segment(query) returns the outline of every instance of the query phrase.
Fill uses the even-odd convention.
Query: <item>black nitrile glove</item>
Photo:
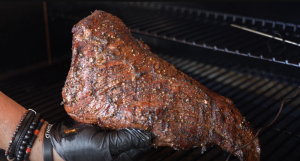
[[[145,152],[152,148],[151,143],[151,133],[146,131],[130,128],[109,132],[104,131],[103,129],[97,126],[90,125],[78,122],[73,120],[71,121],[65,121],[54,124],[51,129],[50,134],[51,143],[56,151],[60,156],[62,158],[67,161],[133,161],[135,160]]]

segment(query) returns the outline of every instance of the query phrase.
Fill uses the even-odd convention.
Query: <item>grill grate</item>
[[[288,96],[292,96],[297,88],[298,84],[294,84],[283,79],[271,78],[273,79],[262,77],[254,72],[256,69],[245,66],[235,63],[200,58],[199,56],[192,56],[186,55],[182,56],[168,55],[168,53],[160,53],[159,56],[171,63],[184,72],[212,90],[231,99],[250,123],[256,129],[269,123],[275,116],[280,106],[282,99]],[[43,114],[46,120],[52,123],[55,121],[63,119],[70,119],[60,104],[62,100],[61,95],[61,91],[69,69],[70,61],[63,61],[65,62],[32,71],[21,75],[5,79],[0,84],[0,90],[19,103],[26,108],[31,108]],[[295,161],[300,159],[300,129],[298,125],[300,124],[300,108],[299,96],[286,104],[277,122],[271,127],[261,132],[260,136],[260,140],[262,148],[262,155],[261,157],[263,161],[279,161],[284,160]],[[167,147],[161,147],[152,150],[141,158],[140,161],[148,161],[152,160],[161,161],[208,161],[225,160],[228,153],[223,151],[220,147],[215,146],[207,149],[208,150],[201,155],[201,148],[197,148],[188,150],[181,150],[177,151]],[[231,160],[238,160],[233,156]],[[0,157],[3,161],[6,159]]]
[[[114,9],[107,9],[107,11],[117,16],[130,28],[132,32],[141,34],[173,41],[185,44],[233,54],[254,58],[300,67],[300,48],[297,46],[285,43],[287,49],[283,50],[285,45],[280,41],[274,40],[246,31],[231,27],[230,24],[234,24],[262,32],[268,34],[273,35],[277,33],[281,34],[284,39],[300,43],[300,25],[290,23],[275,21],[216,12],[172,6],[143,2],[145,3],[125,3],[117,3],[113,5]],[[57,12],[49,14],[50,17],[55,18],[59,17],[61,18],[74,20],[74,24],[86,16],[77,16]],[[272,52],[270,54],[267,44],[268,40]],[[98,6],[102,8],[102,4]]]

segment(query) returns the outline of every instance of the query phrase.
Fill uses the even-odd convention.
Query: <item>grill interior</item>
[[[212,90],[233,100],[236,106],[247,119],[255,129],[266,125],[274,118],[279,108],[283,98],[294,95],[298,85],[281,78],[269,78],[265,77],[255,69],[230,62],[226,62],[204,59],[188,55],[181,57],[177,55],[164,53],[156,53],[161,57],[171,63],[184,72]],[[6,79],[1,81],[0,87],[3,92],[26,108],[31,108],[40,112],[44,115],[46,120],[52,123],[58,120],[70,119],[60,104],[62,100],[61,95],[61,88],[63,87],[69,67],[70,60],[65,60],[50,66],[36,69],[27,73]],[[299,96],[291,101],[287,102],[280,116],[273,126],[261,132],[260,136],[260,140],[262,148],[262,160],[300,160],[300,155],[298,151],[300,148],[300,130],[299,126],[300,122]],[[140,159],[142,161],[151,160],[162,160],[166,161],[177,160],[187,161],[198,160],[225,160],[228,153],[224,152],[220,147],[214,145],[201,155],[201,148],[197,148],[188,150],[181,150],[177,151],[167,147],[160,147],[151,151]],[[233,156],[231,160],[237,160]]]
[[[295,42],[299,42],[300,38],[300,25],[292,23],[249,17],[203,10],[174,6],[164,5],[153,3],[117,3],[113,7],[110,5],[103,5],[103,10],[118,16],[130,28],[132,32],[182,43],[195,46],[228,53],[265,60],[288,65],[296,66],[300,67],[300,61],[299,46],[281,42],[276,40],[229,26],[235,24],[244,27],[271,35]],[[63,19],[74,20],[77,22],[87,15],[79,14],[84,11],[70,14],[60,12],[50,13],[50,16]],[[91,9],[92,11],[96,9]]]
[[[295,72],[299,71],[298,67],[300,60],[296,46],[286,44],[286,51],[282,54],[278,53],[282,46],[280,42],[272,41],[275,52],[269,53],[266,43],[269,39],[230,27],[232,23],[270,34],[274,32],[284,32],[287,40],[296,41],[299,37],[299,26],[289,23],[271,21],[214,12],[190,9],[145,3],[119,3],[115,5],[104,3],[97,8],[114,14],[121,18],[126,25],[131,28],[134,37],[141,38],[151,47],[153,52],[174,65],[180,70],[215,92],[230,98],[256,131],[258,128],[266,126],[276,115],[283,99],[294,95],[300,83],[299,77]],[[58,57],[52,65],[36,66],[24,72],[11,76],[6,74],[0,75],[0,90],[26,108],[31,108],[43,114],[50,123],[61,120],[70,119],[60,104],[62,100],[61,91],[69,69],[71,56],[68,51],[65,57]],[[259,136],[262,149],[261,161],[280,161],[284,160],[295,161],[300,160],[300,95],[294,99],[287,101],[277,121],[270,127],[262,131]],[[168,147],[161,147],[152,150],[140,158],[139,161],[214,161],[225,160],[229,153],[225,152],[218,146],[209,147],[202,155],[201,148],[178,151]],[[73,25],[88,14],[81,12],[63,12],[49,10],[49,18],[53,20],[50,28],[55,29],[54,23],[66,21]],[[0,160],[5,160],[3,150]],[[239,160],[236,158],[231,156],[231,160]]]

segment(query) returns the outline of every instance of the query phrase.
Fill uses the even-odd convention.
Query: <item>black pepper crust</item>
[[[201,147],[204,152],[207,146],[217,145],[230,152],[247,143],[254,137],[251,127],[239,111],[229,99],[211,91],[167,62],[151,52],[149,47],[140,40],[133,38],[130,31],[120,19],[103,11],[96,10],[73,27],[73,33],[72,62],[62,94],[66,111],[75,120],[86,123],[95,124],[113,130],[130,127],[151,131],[155,136],[153,146],[170,146],[177,149],[188,149],[194,147]],[[251,161],[260,161],[260,147],[259,142],[257,138],[251,145],[234,153],[240,160]]]

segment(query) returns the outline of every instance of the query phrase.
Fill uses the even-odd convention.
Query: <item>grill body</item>
[[[68,3],[53,4],[49,3],[49,23],[50,31],[58,31],[51,34],[51,38],[58,41],[52,46],[52,57],[56,58],[53,64],[35,66],[14,74],[2,74],[0,78],[0,90],[26,108],[31,108],[43,114],[46,120],[52,123],[63,120],[70,119],[60,104],[62,100],[61,93],[70,65],[71,53],[70,46],[67,47],[69,51],[63,46],[61,41],[71,41],[72,35],[63,35],[62,39],[58,39],[67,29],[70,34],[71,27],[81,19],[88,15],[87,11],[98,9],[109,12],[122,19],[125,24],[131,29],[134,37],[141,39],[152,48],[153,52],[213,91],[230,98],[256,131],[258,128],[266,126],[277,114],[282,100],[287,97],[293,96],[300,84],[299,75],[300,58],[298,54],[299,47],[287,44],[230,27],[232,23],[269,34],[280,33],[288,40],[298,41],[300,26],[292,23],[243,16],[212,11],[207,11],[194,8],[190,8],[162,3],[98,3],[96,8],[94,3],[85,5],[85,9],[73,7],[64,8]],[[277,121],[270,127],[261,132],[259,136],[262,148],[261,161],[279,161],[284,160],[295,161],[300,160],[300,95],[285,104],[284,108]],[[216,145],[201,153],[201,147],[188,150],[174,150],[168,147],[161,147],[152,150],[140,158],[139,161],[210,161],[225,160],[229,154]],[[268,42],[272,52],[269,53]],[[233,156],[231,160],[239,160]]]

